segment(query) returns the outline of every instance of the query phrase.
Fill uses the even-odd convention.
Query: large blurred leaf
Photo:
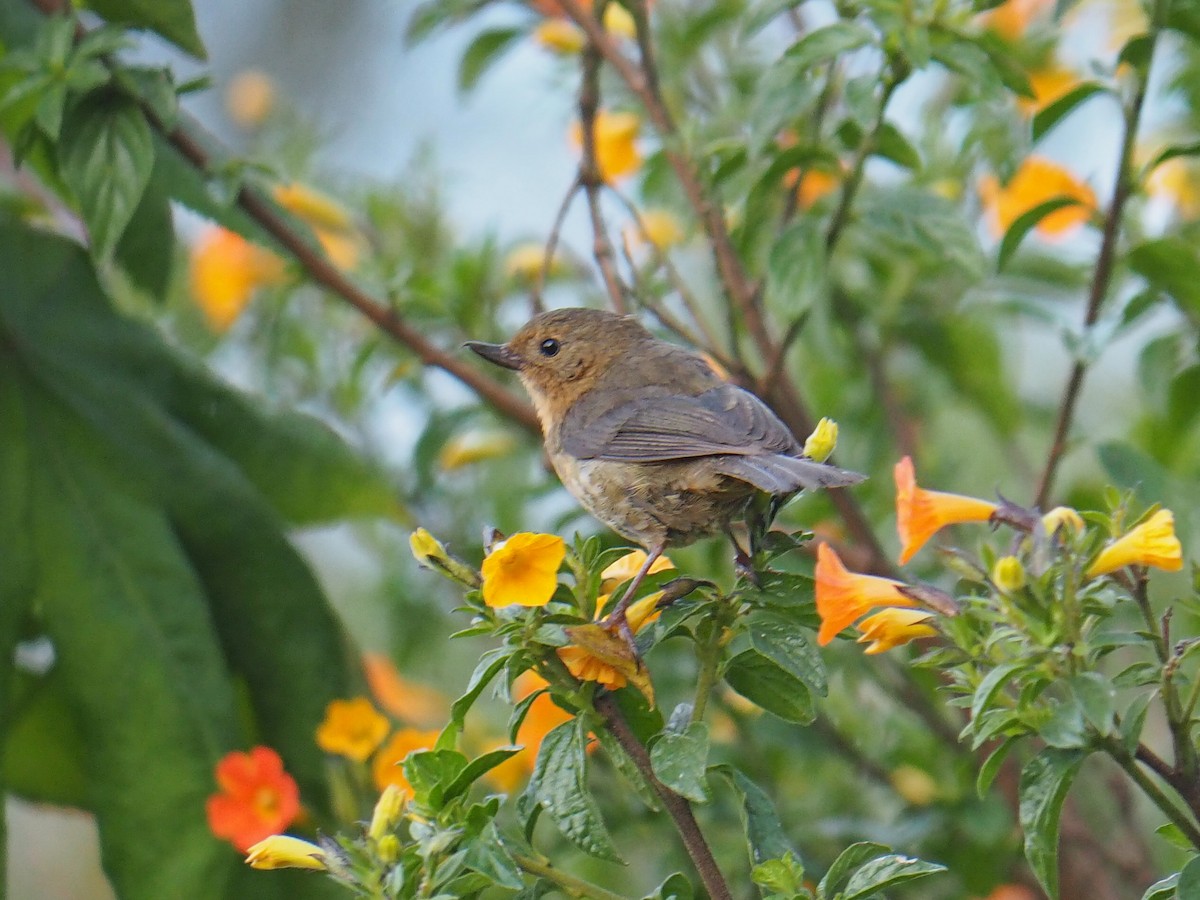
[[[1075,776],[1087,753],[1081,750],[1048,748],[1040,753],[1024,767],[1021,773],[1019,816],[1025,839],[1025,854],[1036,876],[1051,898],[1058,898],[1058,839],[1061,808]]]
[[[1181,237],[1168,237],[1143,242],[1131,248],[1127,257],[1130,267],[1154,286],[1172,297],[1183,311],[1193,315],[1200,311],[1200,252],[1193,243]]]
[[[184,884],[190,897],[241,896],[238,856],[208,833],[203,810],[217,759],[230,749],[261,741],[278,749],[314,812],[327,809],[323,759],[312,737],[327,702],[354,690],[345,640],[313,577],[284,535],[282,517],[256,488],[256,480],[279,509],[302,521],[318,520],[343,508],[366,510],[375,480],[319,426],[295,416],[267,416],[168,349],[152,331],[115,315],[101,291],[86,254],[76,244],[4,223],[0,227],[0,407],[13,425],[0,432],[0,487],[17,486],[0,505],[0,592],[16,584],[16,600],[35,598],[40,622],[54,642],[63,696],[84,737],[89,805],[99,817],[105,866],[123,897],[175,896]],[[256,733],[243,733],[233,675],[246,679]],[[335,499],[306,500],[296,495],[331,484]],[[262,880],[259,893],[270,897],[283,882]],[[277,453],[274,472],[262,454]]]

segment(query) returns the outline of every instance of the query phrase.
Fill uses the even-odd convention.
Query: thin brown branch
[[[578,104],[581,133],[582,155],[579,172],[579,180],[586,194],[593,234],[593,254],[607,291],[613,310],[621,315],[628,312],[624,289],[616,268],[614,251],[600,207],[601,190],[604,180],[597,157],[595,126],[600,97],[599,85],[600,53],[590,41],[583,50],[581,59],[582,75]]]
[[[689,802],[665,786],[654,774],[647,750],[631,729],[611,694],[605,692],[600,694],[594,702],[595,708],[620,745],[661,799],[664,808],[671,817],[706,890],[712,900],[732,900],[732,894],[695,819]]]
[[[1147,92],[1148,77],[1141,81],[1126,118],[1122,146],[1111,200],[1104,223],[1101,243],[1090,288],[1083,329],[1090,329],[1098,320],[1103,303],[1109,292],[1116,256],[1116,251],[1124,209],[1133,188],[1131,173],[1138,129]],[[1058,469],[1067,448],[1068,439],[1087,369],[1087,363],[1081,357],[1074,362],[1060,403],[1051,444],[1035,497],[1034,505],[1042,509],[1048,505]],[[1157,32],[1151,31],[1151,57]]]
[[[563,198],[546,241],[542,264],[537,275],[530,299],[531,314],[535,315],[545,310],[543,297],[546,279],[553,263],[567,215],[575,196],[582,186],[582,182],[577,175]]]
[[[272,202],[252,188],[242,187],[236,198],[238,205],[282,246],[302,267],[310,279],[356,309],[383,331],[413,352],[423,363],[442,369],[457,378],[473,390],[487,403],[531,432],[540,433],[537,417],[529,404],[470,365],[465,359],[439,348],[387,306],[358,287],[318,249],[292,227]],[[202,173],[210,171],[211,161],[207,152],[187,129],[178,127],[168,131],[149,110],[145,110],[148,119],[185,158]]]

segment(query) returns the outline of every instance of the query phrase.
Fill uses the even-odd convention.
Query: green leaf
[[[997,270],[1002,270],[1019,247],[1026,235],[1048,216],[1063,208],[1081,205],[1080,201],[1073,197],[1063,195],[1048,200],[1023,213],[1010,225],[1001,242],[997,260]]]
[[[1181,237],[1167,237],[1142,242],[1130,249],[1127,258],[1130,268],[1145,279],[1150,284],[1172,297],[1181,309],[1192,316],[1200,314],[1200,250],[1192,242]]]
[[[1115,692],[1112,684],[1102,674],[1095,672],[1085,672],[1067,679],[1067,685],[1077,701],[1085,719],[1101,736],[1106,736],[1112,732],[1115,724]]]
[[[58,149],[60,175],[73,193],[88,227],[92,244],[99,257],[108,257],[117,244],[135,212],[149,181],[154,161],[154,146],[150,128],[136,102],[114,91],[100,90],[88,95],[70,108],[64,123]]]
[[[1156,154],[1146,168],[1147,174],[1163,163],[1175,158],[1182,157],[1200,156],[1200,142],[1191,142],[1193,143],[1171,145]]]
[[[784,53],[784,59],[801,71],[809,70],[845,54],[875,43],[875,33],[865,26],[851,21],[839,21],[810,32],[795,43]]]
[[[851,845],[841,852],[832,864],[818,885],[818,895],[825,898],[833,898],[838,895],[851,872],[866,862],[891,852],[891,847],[873,842],[860,842]]]
[[[814,720],[815,714],[811,693],[804,683],[755,650],[746,650],[730,660],[725,672],[725,680],[738,693],[770,712],[787,721],[805,724]]]
[[[523,747],[517,746],[495,748],[473,760],[445,787],[444,800],[448,802],[466,793],[478,779],[516,754],[522,751]]]
[[[926,862],[916,858],[897,855],[890,855],[871,860],[851,875],[841,900],[865,900],[879,891],[945,871],[946,867],[938,864]]]
[[[529,789],[533,796],[562,834],[580,849],[594,857],[615,862],[621,862],[594,800],[586,787],[586,758],[587,727],[581,717],[553,728],[542,741]]]
[[[708,727],[700,722],[693,722],[682,732],[665,732],[650,748],[651,766],[656,777],[675,793],[699,803],[708,802],[709,798],[705,774],[709,748]]]
[[[1007,663],[992,669],[982,680],[976,689],[972,699],[970,714],[972,720],[976,719],[987,709],[991,707],[996,695],[1006,687],[1014,674],[1025,668],[1025,664],[1017,663]]]
[[[1112,94],[1111,90],[1106,86],[1097,82],[1086,81],[1079,84],[1066,93],[1038,111],[1032,119],[1032,141],[1037,142],[1058,123],[1075,109],[1097,93]]]
[[[787,226],[779,236],[771,250],[767,265],[766,301],[769,306],[794,319],[819,302],[827,289],[823,246],[824,238],[815,221],[808,217],[801,217]]]
[[[471,676],[464,694],[455,700],[451,708],[451,721],[447,728],[454,727],[461,731],[468,711],[474,704],[482,692],[508,663],[513,651],[503,648],[495,648],[484,653]]]
[[[53,670],[44,677],[23,676],[18,679],[10,713],[5,716],[3,755],[3,782],[8,790],[34,802],[81,808],[88,807],[88,780],[84,739],[63,688],[61,674]]]
[[[1154,39],[1150,34],[1142,33],[1133,36],[1127,40],[1119,52],[1116,65],[1127,64],[1140,73],[1141,77],[1145,78],[1148,71],[1154,46]]]
[[[820,696],[825,696],[828,687],[824,664],[820,655],[805,635],[787,618],[774,613],[758,613],[750,617],[748,624],[752,646],[759,653],[793,676],[799,679]]]
[[[176,248],[173,218],[165,185],[155,179],[161,169],[155,166],[148,184],[114,250],[115,261],[135,285],[160,302],[164,301],[170,284]]]
[[[770,797],[749,778],[739,770],[731,766],[722,765],[712,769],[728,779],[741,801],[740,814],[745,832],[752,866],[758,865],[768,860],[790,855],[800,859],[787,836]]]
[[[1038,880],[1053,900],[1058,898],[1058,837],[1061,808],[1075,776],[1087,755],[1086,751],[1049,748],[1043,751],[1026,764],[1021,773],[1019,792],[1019,820],[1024,833],[1025,855]]]
[[[1014,735],[1007,738],[994,749],[980,767],[976,780],[977,795],[982,799],[986,795],[1005,760],[1017,743],[1025,737],[1024,735]]]
[[[462,93],[471,90],[491,66],[496,63],[515,42],[525,36],[527,30],[519,28],[498,28],[484,31],[476,35],[467,48],[460,63],[458,74],[458,88]]]
[[[647,896],[644,900],[693,900],[695,893],[692,883],[681,873],[675,873],[670,876],[657,888],[653,894]]]
[[[1176,900],[1177,895],[1176,890],[1179,874],[1176,873],[1157,882],[1149,887],[1143,895],[1141,900]]]
[[[922,165],[920,154],[904,135],[891,123],[885,121],[876,136],[873,152],[877,155],[909,170],[915,172],[919,172]]]
[[[197,30],[190,0],[85,0],[87,6],[110,22],[128,25],[135,28],[153,31],[199,59],[207,59],[206,51]]]
[[[487,827],[467,845],[464,862],[467,867],[487,877],[492,884],[514,890],[521,890],[525,885],[521,870],[500,838],[494,823],[489,823]]]
[[[634,789],[642,801],[651,810],[656,812],[660,810],[659,798],[656,792],[637,765],[608,729],[602,728],[596,730],[595,735],[614,767]]]
[[[1200,857],[1193,857],[1183,868],[1179,874],[1176,889],[1177,900],[1200,900]]]

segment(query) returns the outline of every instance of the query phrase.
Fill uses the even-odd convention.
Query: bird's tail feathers
[[[776,454],[752,456],[726,456],[718,457],[722,474],[745,481],[770,494],[789,494],[804,489],[832,488],[849,486],[865,480],[864,475],[812,460]]]

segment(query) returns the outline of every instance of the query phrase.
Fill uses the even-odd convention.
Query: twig
[[[546,241],[542,264],[537,275],[531,297],[531,313],[535,315],[545,310],[543,298],[546,279],[557,250],[565,220],[575,196],[583,185],[577,174],[563,198]]]
[[[1104,223],[1101,246],[1098,254],[1083,324],[1085,331],[1095,325],[1108,292],[1115,262],[1117,241],[1124,208],[1133,188],[1131,172],[1137,134],[1148,86],[1147,76],[1140,83],[1132,104],[1126,116],[1122,147],[1111,201]],[[1044,468],[1039,481],[1034,503],[1039,508],[1047,507],[1058,468],[1067,448],[1067,440],[1087,369],[1087,363],[1080,357],[1073,364],[1060,404],[1052,441]],[[1146,59],[1152,59],[1156,43],[1162,10],[1156,13],[1150,34],[1150,47]],[[1156,9],[1163,4],[1158,0]]]
[[[603,717],[605,724],[659,796],[665,809],[671,817],[704,886],[712,900],[732,900],[731,892],[695,819],[688,801],[669,789],[654,775],[647,750],[631,729],[611,694],[601,693],[594,702],[597,712]]]
[[[513,859],[521,869],[530,874],[550,882],[560,889],[565,895],[582,900],[628,900],[623,896],[612,892],[563,871],[544,861],[522,854],[514,854]]]
[[[579,180],[586,194],[593,232],[593,254],[605,285],[614,311],[621,314],[628,312],[625,300],[625,292],[616,269],[614,252],[600,207],[600,192],[604,179],[599,167],[596,152],[595,121],[599,103],[599,72],[601,57],[594,43],[589,41],[582,53],[582,75],[578,104],[581,131],[582,157],[579,172]]]

